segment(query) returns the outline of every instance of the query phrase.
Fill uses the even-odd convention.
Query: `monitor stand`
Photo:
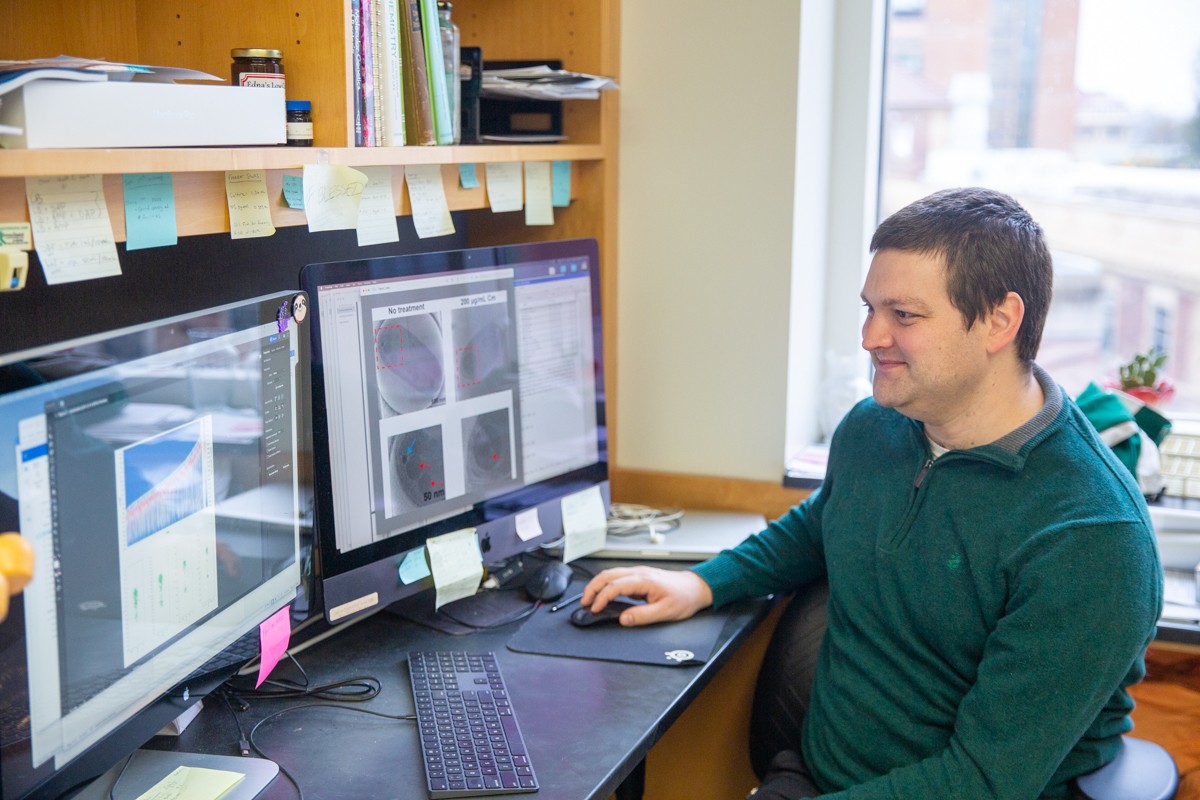
[[[139,750],[132,755],[129,764],[111,796],[116,800],[135,800],[160,782],[180,766],[235,772],[245,776],[242,780],[221,796],[221,800],[252,800],[272,781],[280,770],[273,761],[259,758],[203,754],[171,751]],[[75,800],[106,800],[126,761],[122,761],[75,796]]]

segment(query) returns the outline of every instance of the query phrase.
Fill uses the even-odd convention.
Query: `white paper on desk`
[[[455,230],[446,199],[440,164],[411,164],[405,166],[405,181],[407,185],[414,225],[419,238],[425,238],[453,234]]]
[[[539,536],[543,533],[540,523],[537,508],[530,508],[517,514],[515,518],[515,525],[516,533],[522,541],[528,541]]]
[[[329,164],[305,164],[303,170],[304,206],[310,232],[355,229],[358,223],[358,214],[361,197],[368,180],[363,172],[346,166]]]
[[[526,201],[525,206],[525,225],[554,225],[554,215],[552,205],[550,162],[524,162],[524,174]]]
[[[390,166],[360,167],[361,172],[369,178],[362,193],[358,212],[357,231],[357,240],[359,246],[398,242],[399,237]]]
[[[467,528],[428,539],[426,545],[436,591],[435,610],[452,601],[472,596],[477,590],[483,575],[482,561],[475,529]]]
[[[36,248],[48,284],[52,285],[122,274],[104,193],[102,175],[26,176],[26,195]]]
[[[492,213],[522,210],[523,205],[522,190],[522,171],[520,162],[490,162],[485,165],[486,189]]]
[[[564,540],[563,562],[567,563],[602,549],[605,545],[607,532],[607,520],[602,497],[598,486],[593,486],[588,489],[562,498],[561,505]]]

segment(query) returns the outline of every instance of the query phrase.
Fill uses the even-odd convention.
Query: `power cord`
[[[646,505],[614,502],[611,506],[608,522],[607,532],[609,536],[622,537],[648,532],[653,540],[680,526],[685,512],[679,508],[660,509]]]

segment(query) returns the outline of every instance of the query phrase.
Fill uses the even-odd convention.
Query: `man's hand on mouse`
[[[629,609],[622,613],[619,621],[622,626],[634,626],[666,621],[682,620],[711,605],[713,599],[710,587],[695,573],[685,570],[667,570],[645,566],[610,568],[597,574],[586,586],[581,601],[581,606],[597,614],[611,601],[619,596],[644,598],[646,603]]]

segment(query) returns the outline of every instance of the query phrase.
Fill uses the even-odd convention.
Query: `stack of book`
[[[360,146],[443,145],[453,143],[453,123],[442,42],[439,30],[436,0],[351,0],[351,22],[353,45],[355,120],[355,142]]]

